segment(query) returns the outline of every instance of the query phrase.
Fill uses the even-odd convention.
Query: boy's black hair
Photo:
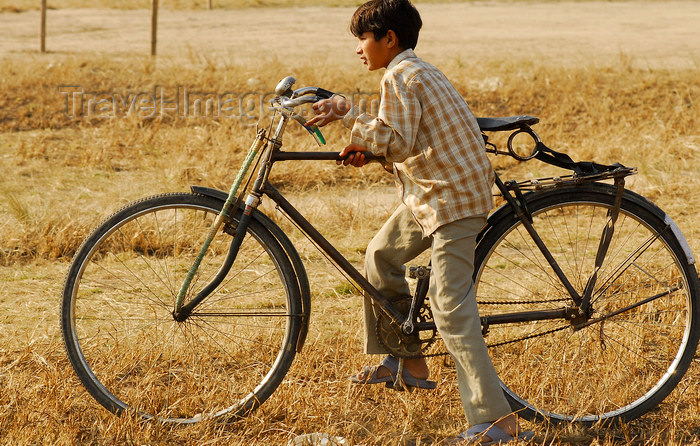
[[[398,44],[401,49],[414,49],[417,43],[419,33],[422,23],[419,13],[409,0],[372,0],[360,6],[355,12],[351,20],[350,30],[356,38],[367,32],[373,32],[375,40],[379,40],[385,36],[389,30],[393,30],[398,39]]]

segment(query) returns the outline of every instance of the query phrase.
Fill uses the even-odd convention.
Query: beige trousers
[[[462,219],[439,227],[431,236],[424,238],[420,227],[407,207],[401,204],[368,245],[365,262],[367,280],[388,298],[409,294],[409,288],[405,276],[405,264],[427,249],[431,247],[431,270],[429,298],[434,319],[438,330],[455,363],[461,400],[468,423],[472,425],[497,420],[512,412],[504,396],[482,335],[472,278],[476,237],[486,221],[486,215]],[[365,298],[365,353],[381,354],[388,353],[377,340],[375,311],[369,298]]]

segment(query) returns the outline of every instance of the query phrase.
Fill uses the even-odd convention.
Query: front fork
[[[246,234],[251,217],[252,212],[261,201],[251,193],[246,201],[243,213],[235,229],[230,227],[228,224],[224,227],[224,231],[231,233],[230,231],[235,231],[234,236],[225,260],[215,277],[193,298],[185,305],[180,306],[179,311],[177,308],[173,313],[175,320],[181,322],[187,319],[191,314],[195,307],[203,301],[221,284],[229,272],[238,253],[240,247]],[[192,268],[196,272],[199,262]]]
[[[265,129],[260,129],[229,192],[228,197],[222,209],[212,225],[202,247],[199,252],[184,281],[178,294],[173,312],[174,319],[181,322],[187,319],[194,309],[198,305],[219,286],[229,271],[237,254],[247,230],[253,209],[259,204],[259,195],[250,194],[246,202],[246,206],[242,216],[236,228],[236,233],[230,247],[224,263],[214,279],[206,286],[192,299],[185,305],[183,305],[184,298],[198,269],[214,238],[224,224],[230,221],[237,205],[235,203],[238,196],[238,191],[249,169],[260,150],[265,148],[266,134]],[[258,178],[256,186],[262,179]]]

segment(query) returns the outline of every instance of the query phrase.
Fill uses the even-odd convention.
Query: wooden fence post
[[[157,34],[158,7],[158,0],[152,0],[152,7],[151,30],[151,56],[156,56]]]
[[[46,46],[45,42],[46,38],[46,16],[47,0],[41,0],[41,9],[40,32],[40,50],[42,53],[46,52]]]
[[[213,9],[212,8],[212,0],[207,0],[207,5],[209,10]]]

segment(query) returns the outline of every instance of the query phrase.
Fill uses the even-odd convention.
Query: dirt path
[[[573,3],[487,2],[472,4],[418,4],[425,24],[417,51],[428,60],[449,56],[466,61],[476,57],[533,59],[579,65],[615,63],[623,55],[640,66],[698,68],[700,63],[700,4],[693,1],[632,1],[628,2],[577,2]],[[353,8],[302,8],[195,11],[160,11],[158,52],[160,56],[226,58],[231,62],[244,62],[262,56],[282,60],[315,57],[347,59],[354,49],[354,41],[347,30]],[[115,55],[148,55],[150,47],[150,12],[146,10],[125,10],[66,9],[49,11],[47,49],[55,53],[91,53]],[[39,12],[0,13],[0,57],[20,57],[38,53]]]

